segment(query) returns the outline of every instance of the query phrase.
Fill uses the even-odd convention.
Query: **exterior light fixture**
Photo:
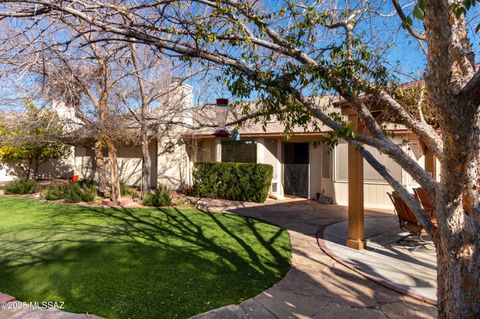
[[[215,112],[216,112],[217,123],[218,127],[215,130],[214,135],[218,137],[227,137],[230,135],[227,129],[226,128],[226,124],[228,113],[229,107],[228,109],[229,99],[220,98],[216,100]]]
[[[240,133],[238,129],[239,128],[234,128],[231,133],[231,140],[237,142],[241,140]]]

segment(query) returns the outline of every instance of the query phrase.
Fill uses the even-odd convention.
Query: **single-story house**
[[[295,128],[288,136],[284,134],[285,128],[281,123],[273,121],[266,124],[265,131],[263,125],[250,122],[239,128],[240,140],[233,140],[229,137],[216,137],[212,128],[193,131],[184,137],[192,142],[191,149],[195,151],[189,158],[191,162],[248,162],[269,164],[273,166],[273,176],[270,192],[273,198],[283,199],[287,196],[315,199],[342,205],[348,205],[348,142],[340,140],[335,147],[331,148],[323,142],[323,137],[327,129],[321,126],[319,132],[313,129]],[[394,208],[387,194],[393,190],[387,183],[367,162],[363,160],[364,188],[364,201],[365,207],[374,208]],[[416,136],[401,125],[389,124],[388,129],[396,143],[424,167],[425,155]],[[401,183],[409,188],[418,187],[417,183],[397,164],[389,157],[370,147],[366,147]],[[437,163],[435,176],[439,176],[439,167]]]
[[[348,144],[342,140],[333,149],[322,142],[322,138],[328,129],[321,125],[312,125],[306,128],[295,127],[288,135],[284,135],[285,127],[277,121],[271,121],[263,125],[250,120],[238,128],[240,138],[218,137],[214,136],[215,119],[213,107],[200,108],[190,107],[182,116],[176,115],[176,121],[186,124],[165,126],[152,135],[149,149],[152,162],[151,186],[166,185],[174,189],[184,188],[192,185],[193,163],[198,162],[242,162],[265,163],[273,166],[273,178],[270,190],[272,198],[282,199],[288,196],[316,199],[341,205],[348,205]],[[45,163],[40,168],[40,178],[52,178],[78,175],[82,178],[95,178],[95,161],[93,149],[88,146],[75,146],[68,158]],[[363,160],[364,190],[364,206],[372,208],[394,208],[387,195],[392,189],[377,172]],[[118,145],[118,161],[120,169],[121,180],[130,185],[140,185],[141,179],[142,159],[140,145]],[[387,129],[392,134],[394,141],[423,166],[425,162],[425,155],[416,136],[401,125],[389,124]],[[413,179],[398,165],[391,159],[372,148],[367,147],[390,171],[404,185],[410,188],[418,186]],[[5,166],[0,166],[0,181],[11,180],[12,177]],[[183,86],[188,93],[183,95],[191,106],[191,87]],[[439,176],[439,167],[437,163],[432,174]],[[75,116],[70,112],[64,111],[61,116]],[[239,117],[231,115],[232,119]]]

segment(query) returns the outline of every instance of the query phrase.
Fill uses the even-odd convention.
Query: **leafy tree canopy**
[[[69,154],[71,148],[59,140],[59,137],[63,136],[64,131],[62,125],[60,125],[58,116],[54,111],[39,107],[31,101],[25,101],[24,107],[24,111],[16,114],[2,114],[0,118],[0,160],[4,162],[18,166],[26,177],[31,177],[31,173],[35,176],[39,165],[49,160],[63,157]]]

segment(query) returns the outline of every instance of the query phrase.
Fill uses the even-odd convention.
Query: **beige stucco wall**
[[[135,185],[140,186],[141,182],[142,156],[141,148],[138,146],[123,146],[119,145],[117,148],[117,159],[119,168],[120,180],[128,185]],[[74,154],[74,170],[75,174],[80,176],[81,179],[96,179],[94,151],[90,148],[84,147],[76,147]],[[149,145],[149,151],[152,163],[152,178],[151,183],[154,188],[156,185],[156,174],[155,174],[157,165],[156,154],[156,141],[152,141]],[[105,153],[105,157],[106,169],[109,169],[109,160]]]
[[[322,157],[321,184],[321,194],[327,197],[334,198],[335,194],[334,181],[333,183],[334,164],[333,151],[330,147],[323,143],[321,146]],[[328,163],[323,163],[324,159]],[[324,174],[324,169],[326,171]]]
[[[128,185],[141,185],[142,171],[142,154],[140,146],[117,146],[118,166],[119,168],[120,180]]]
[[[178,189],[192,184],[192,162],[189,156],[192,152],[188,148],[190,144],[185,144],[181,139],[175,139],[165,138],[158,141],[157,181],[158,185],[162,185],[167,186],[173,189]]]
[[[74,169],[74,150],[72,146],[71,153],[64,158],[54,159],[48,161],[39,165],[36,178],[40,179],[45,179],[66,178],[70,177],[73,173]],[[19,170],[13,165],[9,165],[0,162],[0,182],[6,182],[14,180],[18,175]]]
[[[158,141],[154,140],[149,145],[149,150],[152,163],[151,171],[152,175],[151,186],[155,187],[159,185],[164,185],[176,190],[186,185],[191,185],[191,174],[193,161],[190,160],[187,145],[180,140],[163,139]],[[131,185],[141,186],[142,154],[140,146],[118,146],[117,149],[118,162],[121,181]],[[90,179],[96,177],[94,172],[95,166],[93,150],[82,147],[77,147],[75,154],[74,165],[75,174],[79,175],[83,179]],[[105,157],[107,170],[109,166],[108,157]]]
[[[315,142],[309,142],[309,198],[315,199],[317,193],[321,193],[322,186],[321,185],[321,167],[322,169],[321,160],[321,143]]]
[[[13,175],[8,173],[8,167],[5,166],[0,164],[0,182],[6,182],[11,181],[15,178],[14,177]]]
[[[283,184],[281,160],[281,148],[277,147],[280,142],[276,139],[270,139],[267,138],[263,139],[257,139],[257,163],[262,163],[272,165],[273,169],[272,182],[272,186],[270,190],[271,194],[280,199],[283,198]]]
[[[387,192],[391,192],[392,188],[388,185],[384,184],[376,184],[371,183],[367,184],[364,184],[364,206],[368,208],[385,208],[387,209],[392,208],[393,210],[393,205],[388,197]],[[348,205],[348,183],[344,182],[334,182],[334,202],[339,205]]]
[[[77,146],[74,152],[74,174],[77,175],[82,179],[95,179],[95,172],[94,153],[92,149],[87,147]]]

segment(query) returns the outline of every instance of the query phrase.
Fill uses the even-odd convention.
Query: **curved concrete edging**
[[[435,306],[437,305],[437,301],[433,299],[425,297],[398,286],[382,278],[375,276],[371,274],[367,273],[353,264],[349,262],[344,260],[332,252],[327,246],[324,239],[324,232],[327,227],[339,222],[334,222],[324,225],[320,226],[318,230],[316,235],[317,239],[317,243],[321,250],[331,258],[337,262],[361,275],[366,278],[384,287],[418,300],[431,305]]]

